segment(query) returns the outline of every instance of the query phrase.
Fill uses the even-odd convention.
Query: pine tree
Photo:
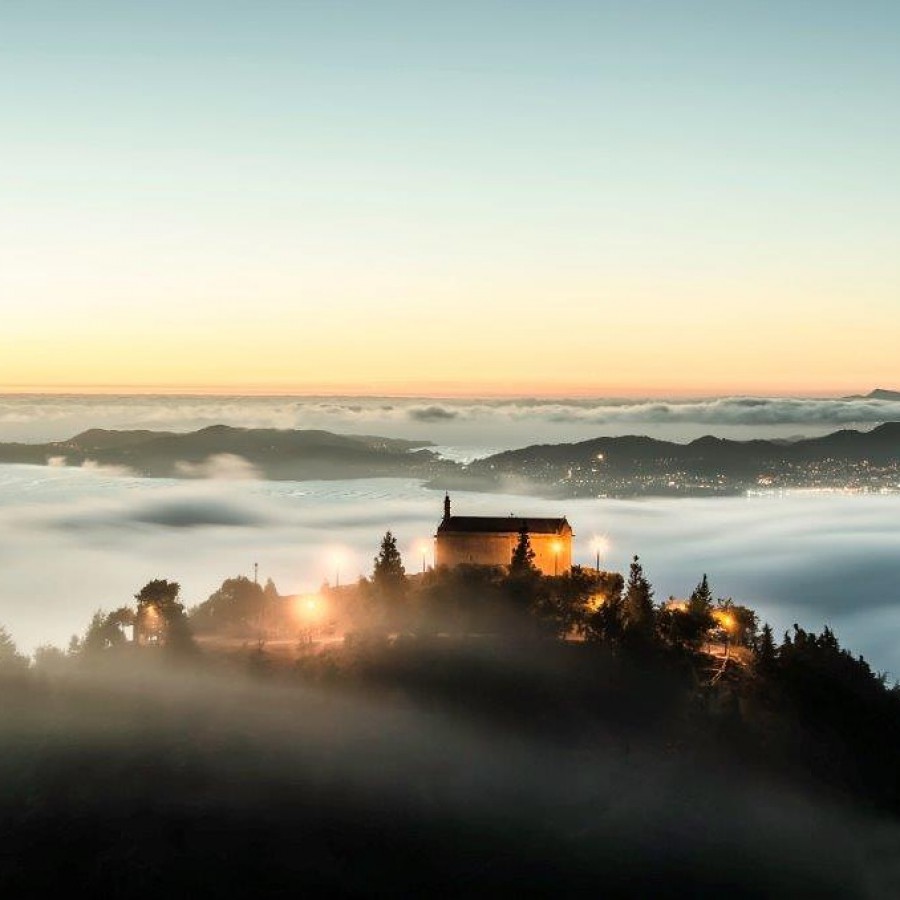
[[[713,602],[713,598],[711,590],[708,583],[708,576],[704,573],[700,582],[691,594],[688,603],[688,612],[699,617],[709,614],[712,608]]]
[[[763,673],[771,672],[774,667],[777,656],[777,652],[772,629],[767,622],[762,629],[756,653],[756,666],[757,670]]]
[[[384,585],[405,579],[405,570],[400,553],[397,547],[396,539],[391,531],[387,531],[381,543],[379,552],[374,561],[373,580],[376,585]]]
[[[405,596],[407,588],[406,572],[395,538],[391,531],[387,531],[382,540],[379,552],[374,561],[372,581],[376,597],[395,612],[397,606]]]
[[[626,633],[635,637],[649,637],[652,633],[654,626],[655,612],[652,600],[653,591],[649,582],[644,575],[638,556],[635,555],[630,566],[629,578],[626,587],[623,604],[623,610]]]
[[[535,553],[531,545],[526,522],[523,522],[519,531],[517,543],[513,551],[509,568],[511,575],[518,576],[535,574],[537,570],[534,564]]]
[[[19,653],[14,641],[4,626],[0,626],[0,675],[19,673],[25,671],[28,667],[28,659]]]

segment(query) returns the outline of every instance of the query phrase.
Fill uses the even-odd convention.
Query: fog
[[[434,441],[462,460],[474,455],[536,443],[582,440],[602,435],[643,434],[682,442],[709,433],[732,438],[813,436],[844,427],[870,428],[886,420],[900,420],[900,400],[726,397],[685,401],[659,400],[572,399],[568,400],[512,399],[479,400],[414,398],[187,396],[77,396],[7,395],[0,397],[0,440],[42,441],[64,439],[90,427],[139,428],[186,431],[220,423],[251,427],[318,428],[342,432]]]
[[[479,695],[480,715],[434,703],[427,710],[395,689],[346,690],[138,666],[131,661],[126,668],[75,669],[60,681],[37,681],[16,691],[7,684],[1,709],[0,817],[18,824],[5,835],[0,882],[15,897],[56,891],[68,884],[86,883],[109,896],[158,896],[162,886],[177,887],[177,895],[280,896],[291,888],[325,896],[473,896],[528,884],[537,895],[572,896],[599,889],[612,896],[717,896],[724,886],[735,897],[795,896],[888,898],[896,888],[899,831],[892,821],[838,805],[814,790],[797,788],[745,766],[714,743],[667,752],[659,719],[623,729],[597,719],[573,734],[552,717],[536,731],[524,709],[510,717]],[[515,681],[530,684],[541,662],[516,654],[498,661]],[[560,690],[568,690],[563,670],[536,673]]]
[[[442,496],[410,480],[381,479],[332,482],[267,482],[241,478],[183,482],[116,476],[84,469],[1,466],[0,471],[0,619],[26,651],[46,641],[64,645],[71,634],[82,631],[94,609],[123,606],[146,581],[159,577],[180,581],[185,602],[192,605],[205,599],[228,576],[251,573],[257,561],[261,579],[272,577],[282,594],[314,589],[326,580],[347,582],[369,572],[381,537],[387,528],[396,532],[408,571],[418,571],[423,561],[420,544],[431,539],[442,511]],[[830,623],[846,646],[865,655],[874,667],[900,677],[900,496],[800,495],[777,497],[657,500],[548,500],[458,492],[452,498],[454,513],[467,514],[567,515],[575,530],[575,558],[592,564],[591,538],[604,535],[611,545],[601,564],[624,572],[633,553],[639,553],[659,598],[686,595],[706,571],[716,594],[750,604],[780,632],[795,622],[813,630]]]

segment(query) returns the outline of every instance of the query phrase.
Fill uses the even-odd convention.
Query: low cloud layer
[[[634,401],[599,399],[546,400],[464,400],[409,398],[223,397],[52,397],[19,395],[0,397],[0,440],[46,441],[66,438],[91,427],[188,431],[219,423],[249,427],[316,428],[351,433],[431,440],[448,446],[507,448],[538,442],[587,439],[601,435],[639,433],[685,441],[707,433],[730,437],[814,435],[844,427],[869,428],[887,420],[900,420],[900,402],[893,400],[729,397],[684,401],[662,400]]]
[[[64,645],[71,633],[82,630],[94,609],[120,607],[144,582],[157,577],[180,581],[188,604],[202,602],[227,576],[252,573],[254,561],[285,593],[316,589],[324,580],[348,582],[369,571],[384,530],[393,529],[409,569],[421,566],[421,543],[430,541],[441,513],[442,495],[425,490],[415,481],[381,479],[346,482],[174,481],[119,478],[83,470],[0,465],[0,620],[27,650],[47,640]],[[576,530],[575,559],[586,564],[592,561],[591,538],[604,535],[611,545],[603,565],[625,572],[632,554],[639,553],[659,598],[687,595],[706,571],[716,594],[750,604],[781,633],[795,622],[816,630],[829,623],[847,646],[865,655],[874,667],[900,678],[900,652],[896,639],[900,622],[900,496],[815,496],[627,501],[603,500],[548,501],[521,497],[460,493],[451,498],[459,514],[567,515]]]
[[[176,470],[181,476],[196,478],[226,480],[250,480],[262,477],[260,470],[246,459],[238,455],[229,453],[213,454],[201,463],[180,462],[176,463]]]

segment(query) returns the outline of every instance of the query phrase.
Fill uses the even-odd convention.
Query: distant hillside
[[[787,487],[883,487],[900,490],[900,422],[890,422],[867,432],[843,430],[821,437],[789,442],[765,440],[737,441],[705,436],[684,445],[640,436],[603,437],[572,444],[536,445],[476,460],[435,486],[490,490],[533,492],[562,496],[702,495],[739,493],[756,486]]]
[[[877,388],[864,395],[852,395],[841,399],[847,400],[870,399],[893,401],[900,401],[900,391]]]
[[[204,466],[210,459],[224,455],[241,458],[267,478],[291,480],[392,476],[401,477],[432,477],[454,465],[438,458],[426,442],[394,439],[384,437],[343,435],[317,430],[248,429],[219,425],[184,434],[148,431],[113,431],[91,429],[68,440],[43,444],[0,444],[0,463],[61,464],[79,466],[87,463],[105,466],[124,466],[139,475],[154,477],[195,477],[204,473]]]

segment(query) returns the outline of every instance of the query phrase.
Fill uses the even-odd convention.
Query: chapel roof
[[[510,516],[504,517],[448,516],[443,519],[438,527],[438,533],[452,532],[473,533],[498,533],[507,534],[520,532],[524,526],[529,534],[561,534],[571,527],[565,517],[557,518],[535,517],[520,517]]]

